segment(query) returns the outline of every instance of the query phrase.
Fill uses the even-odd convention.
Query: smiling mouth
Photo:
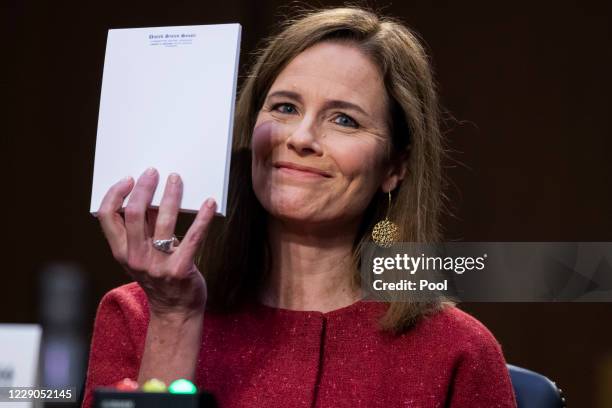
[[[287,173],[301,176],[318,177],[330,178],[333,176],[331,174],[322,170],[312,167],[304,166],[289,162],[275,162],[273,167],[277,169]]]

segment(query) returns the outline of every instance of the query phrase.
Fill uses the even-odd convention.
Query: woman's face
[[[279,219],[316,223],[335,221],[352,221],[359,218],[376,192],[382,188],[385,192],[395,187],[398,177],[385,161],[385,152],[389,142],[387,97],[382,78],[376,66],[355,46],[336,42],[323,42],[309,48],[294,58],[275,80],[257,117],[252,140],[252,180],[255,193],[263,207],[271,214]]]

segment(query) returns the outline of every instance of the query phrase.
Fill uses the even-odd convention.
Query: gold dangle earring
[[[398,240],[399,236],[399,229],[397,225],[388,219],[389,214],[391,205],[391,191],[389,191],[388,194],[389,199],[387,212],[384,220],[378,222],[374,227],[372,233],[372,238],[375,243],[379,246],[385,248],[389,247]]]

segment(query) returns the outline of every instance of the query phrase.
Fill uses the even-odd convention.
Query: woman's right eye
[[[294,114],[298,111],[297,110],[295,106],[289,103],[281,103],[274,105],[272,109],[278,112],[285,114]]]

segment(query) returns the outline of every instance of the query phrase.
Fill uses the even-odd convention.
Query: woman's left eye
[[[349,116],[344,114],[338,114],[334,120],[334,123],[336,123],[342,126],[347,127],[351,127],[356,128],[359,126],[357,122]]]

